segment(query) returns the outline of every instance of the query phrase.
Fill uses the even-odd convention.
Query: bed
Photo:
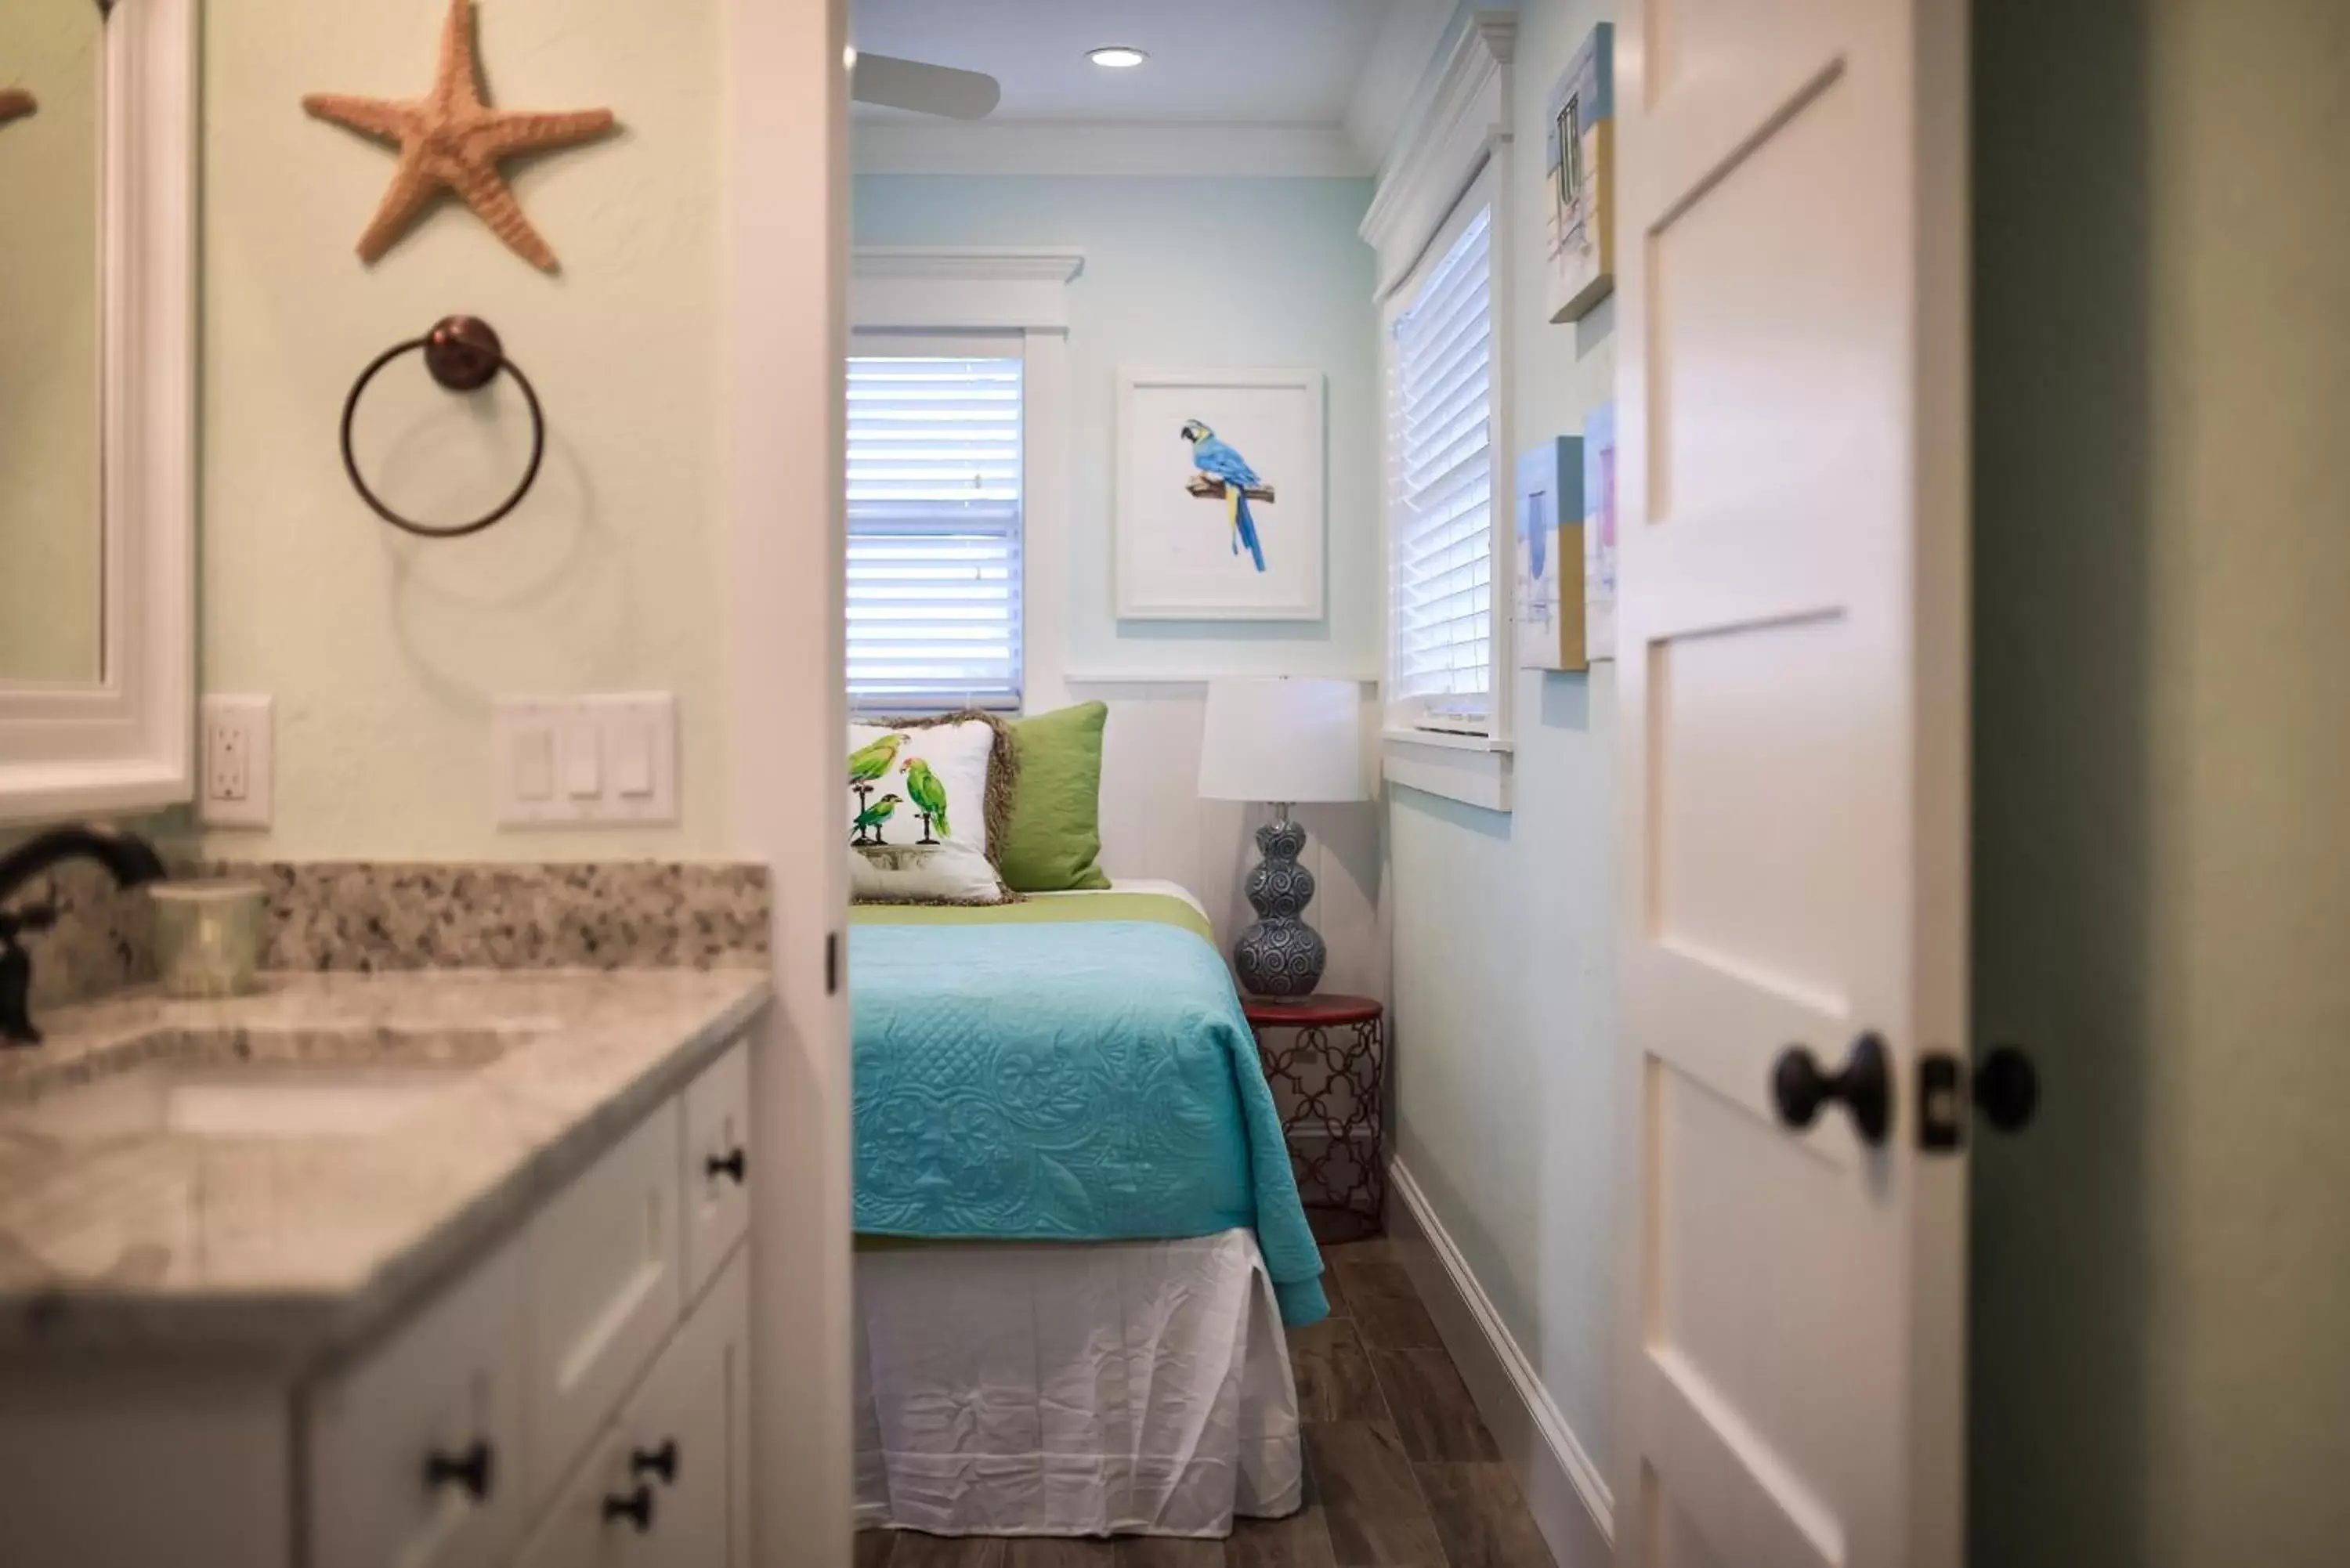
[[[858,1523],[941,1533],[1222,1536],[1237,1514],[1277,1517],[1303,1501],[1297,1407],[1283,1329],[1324,1316],[1320,1260],[1299,1204],[1275,1109],[1204,911],[1170,884],[1117,883],[1108,891],[1046,894],[1001,907],[858,906],[851,933],[856,1066]]]

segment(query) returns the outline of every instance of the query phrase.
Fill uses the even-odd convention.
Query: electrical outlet
[[[207,826],[267,828],[272,821],[273,704],[267,696],[207,695],[202,701],[202,740],[199,816]]]

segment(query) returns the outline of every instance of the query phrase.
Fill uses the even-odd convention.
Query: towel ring
[[[427,538],[455,538],[480,532],[503,519],[517,506],[535,483],[544,458],[546,429],[542,409],[530,379],[503,353],[501,339],[484,321],[467,316],[450,316],[438,322],[426,336],[399,344],[378,356],[359,375],[345,402],[340,429],[341,452],[348,475],[362,499],[383,520],[411,534]],[[493,511],[472,522],[446,527],[417,523],[396,513],[372,492],[360,473],[351,441],[357,407],[371,380],[392,360],[420,348],[432,379],[447,389],[462,392],[478,391],[503,371],[513,379],[527,402],[532,422],[532,447],[528,465],[516,489]]]

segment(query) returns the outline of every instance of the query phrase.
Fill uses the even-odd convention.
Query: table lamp
[[[1243,889],[1260,919],[1237,939],[1232,957],[1240,984],[1253,994],[1268,997],[1300,997],[1314,992],[1327,961],[1324,940],[1302,918],[1315,888],[1312,876],[1297,862],[1307,836],[1288,815],[1292,804],[1366,800],[1360,686],[1354,680],[1268,678],[1212,680],[1209,685],[1198,792],[1204,798],[1274,804],[1277,815],[1255,833],[1263,859],[1250,874]]]

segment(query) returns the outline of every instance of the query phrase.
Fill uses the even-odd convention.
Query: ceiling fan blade
[[[995,78],[981,73],[862,51],[856,56],[852,77],[852,94],[859,101],[962,119],[982,119],[998,105],[1002,92]]]

